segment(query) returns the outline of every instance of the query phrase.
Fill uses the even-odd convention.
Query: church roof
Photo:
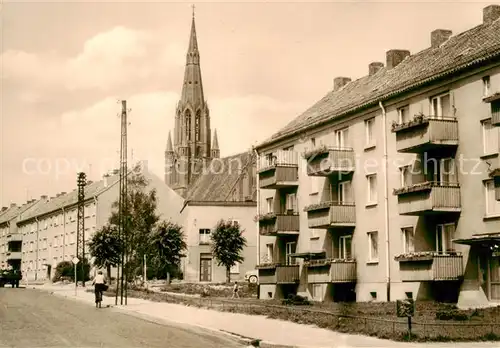
[[[264,147],[297,134],[366,108],[375,106],[379,101],[383,101],[418,88],[437,80],[477,66],[485,65],[489,60],[500,58],[500,19],[488,24],[482,24],[450,38],[444,43],[437,47],[431,47],[408,57],[392,69],[382,68],[375,74],[363,77],[349,83],[339,90],[329,92],[320,100],[294,119],[270,138],[258,145],[258,149]]]
[[[193,182],[188,191],[186,198],[187,201],[196,202],[249,202],[242,194],[233,195],[234,191],[238,189],[238,184],[243,178],[249,166],[255,165],[255,157],[252,152],[246,152],[223,158],[215,158]],[[251,192],[251,201],[255,202],[256,198],[256,192]]]

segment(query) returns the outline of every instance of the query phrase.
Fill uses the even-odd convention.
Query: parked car
[[[14,287],[19,288],[19,283],[22,278],[22,274],[21,271],[13,269],[10,269],[6,270],[0,270],[0,287],[4,287],[6,284],[10,284],[14,289]]]
[[[245,278],[244,276],[245,281],[247,281],[251,283],[258,283],[258,270],[250,270],[245,273]]]

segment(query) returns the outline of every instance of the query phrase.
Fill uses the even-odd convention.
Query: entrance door
[[[500,256],[492,256],[490,260],[490,275],[491,279],[490,284],[491,289],[490,290],[490,296],[492,301],[500,301]]]
[[[212,259],[211,256],[207,256],[201,255],[200,258],[200,281],[205,282],[210,282],[212,273],[211,272]]]

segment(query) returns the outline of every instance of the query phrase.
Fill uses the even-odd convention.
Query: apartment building
[[[13,203],[8,207],[2,207],[0,214],[0,269],[10,268],[11,267],[15,269],[21,269],[22,249],[22,235],[17,226],[17,222],[24,212],[31,208],[39,202],[36,200],[30,200],[18,207],[17,204]]]
[[[77,238],[77,209],[78,199],[76,189],[68,193],[62,192],[53,197],[41,196],[37,204],[27,210],[21,215],[17,217],[17,229],[22,236],[21,263],[21,268],[24,278],[31,280],[44,281],[52,279],[57,264],[62,261],[70,261],[76,256]],[[112,206],[119,196],[119,176],[116,169],[111,175],[106,175],[100,180],[96,182],[89,181],[85,187],[84,229],[85,233],[85,242],[89,241],[95,232],[106,224],[114,208]],[[159,178],[149,172],[146,167],[142,166],[141,171],[148,183],[147,190],[156,189],[157,199],[157,209],[162,219],[170,220],[176,223],[181,223],[179,215],[174,213],[180,210],[184,200],[172,190]],[[90,261],[92,256],[87,254]]]
[[[335,78],[333,90],[265,142],[256,147],[258,153],[259,273],[260,299],[282,297],[295,292],[319,301],[392,301],[403,298],[449,300],[475,305],[500,300],[500,268],[498,255],[490,250],[494,240],[487,241],[474,235],[500,231],[500,204],[495,199],[495,167],[499,152],[497,123],[498,99],[493,98],[500,89],[500,5],[492,5],[483,9],[483,23],[456,36],[450,30],[436,29],[430,33],[430,47],[414,54],[402,49],[386,51],[386,64],[375,62],[368,64],[368,75],[354,81],[346,77]],[[485,247],[471,247],[472,241],[480,239]],[[500,178],[497,193],[500,199]]]

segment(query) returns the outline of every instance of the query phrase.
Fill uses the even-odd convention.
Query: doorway
[[[202,282],[211,282],[212,280],[212,258],[211,254],[200,254],[200,279],[198,279]]]

